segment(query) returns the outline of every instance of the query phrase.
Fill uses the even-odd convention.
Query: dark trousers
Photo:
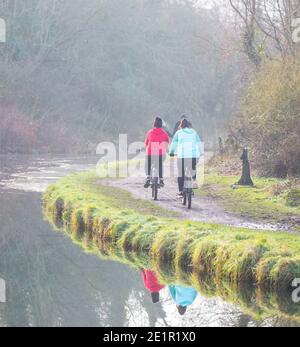
[[[197,173],[196,169],[197,169],[198,158],[178,158],[177,162],[178,170],[178,184],[179,192],[183,192],[184,188],[184,184],[185,174],[187,168],[190,169],[193,175],[193,179],[196,180],[197,176]]]
[[[155,167],[159,172],[159,178],[162,179],[163,177],[163,163],[165,159],[165,156],[163,155],[158,156],[153,156],[147,155],[146,157],[145,164],[145,168],[146,176],[151,176],[151,171],[152,167]]]

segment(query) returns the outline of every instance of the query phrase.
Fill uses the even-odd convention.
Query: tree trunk
[[[254,186],[254,184],[251,177],[251,172],[250,168],[249,155],[248,149],[244,149],[243,152],[241,159],[243,162],[243,167],[242,176],[239,182],[238,181],[238,185],[249,186]]]

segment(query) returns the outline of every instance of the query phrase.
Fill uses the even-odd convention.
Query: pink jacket
[[[145,288],[152,293],[156,293],[163,289],[165,286],[160,284],[158,281],[156,274],[152,271],[147,270],[143,270],[142,273],[142,275],[144,283]]]
[[[146,153],[150,156],[162,155],[166,155],[168,148],[168,146],[170,142],[168,134],[161,128],[154,128],[147,133],[147,136],[145,142],[147,149]]]

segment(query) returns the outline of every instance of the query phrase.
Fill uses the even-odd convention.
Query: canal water
[[[1,155],[0,162],[0,278],[5,285],[0,290],[5,290],[5,294],[0,303],[0,326],[15,327],[59,326],[134,327],[165,327],[238,326],[272,326],[295,325],[294,321],[280,314],[260,320],[256,320],[244,313],[241,307],[224,301],[220,298],[205,298],[199,293],[183,317],[179,315],[176,306],[167,288],[162,290],[160,303],[154,305],[144,285],[141,274],[125,265],[100,259],[95,256],[85,253],[66,236],[53,230],[51,226],[43,217],[41,202],[41,195],[49,184],[72,172],[94,169],[98,159],[94,157],[71,157],[7,156]]]

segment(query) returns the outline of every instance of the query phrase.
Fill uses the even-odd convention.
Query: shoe
[[[145,190],[146,189],[150,187],[151,182],[150,177],[147,177],[145,184],[144,185]]]
[[[156,293],[151,293],[151,297],[153,305],[154,304],[159,303],[160,299],[160,296],[159,292],[154,292]]]
[[[183,197],[183,193],[181,192],[178,194],[177,194],[176,198],[178,199],[182,199]]]
[[[198,188],[199,190],[199,186],[197,182],[198,181],[193,181],[193,189],[197,190]]]
[[[160,187],[162,187],[162,189],[165,185],[164,180],[162,179],[160,179]]]

